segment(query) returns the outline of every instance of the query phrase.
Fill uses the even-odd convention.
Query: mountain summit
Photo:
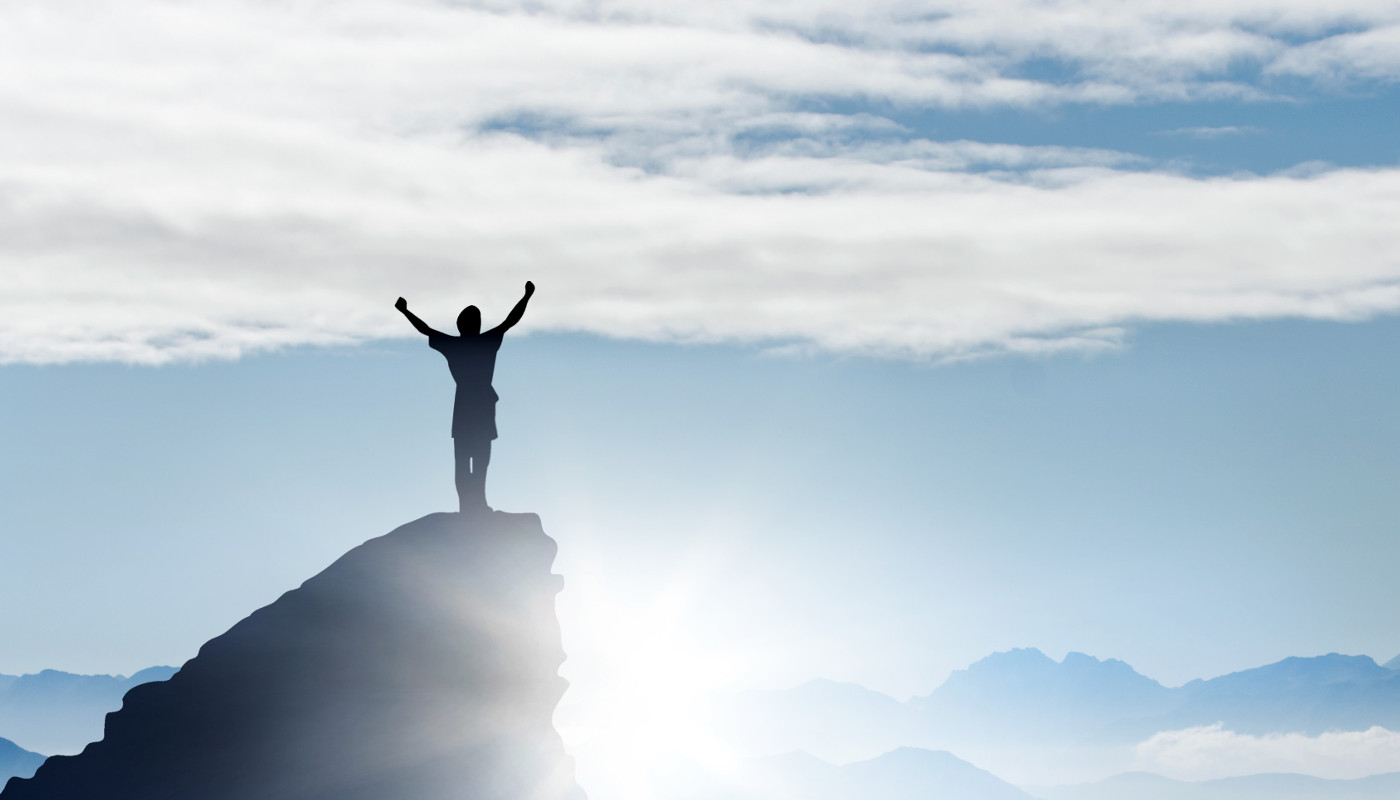
[[[945,732],[964,737],[1000,741],[1096,741],[1103,738],[1108,727],[1124,718],[1134,718],[1164,714],[1177,704],[1173,691],[1136,672],[1127,663],[1114,659],[1102,660],[1073,651],[1058,663],[1033,647],[995,653],[953,674],[932,694],[910,702],[932,716]]]
[[[107,715],[105,737],[76,756],[49,758],[31,779],[13,778],[0,796],[7,800],[199,798],[203,800],[354,800],[475,798],[482,800],[582,800],[570,760],[552,724],[552,713],[567,684],[556,673],[564,658],[553,601],[563,582],[550,571],[557,548],[533,514],[432,514],[355,548],[322,572],[209,642],[168,681],[144,684],[127,692],[122,709]]]

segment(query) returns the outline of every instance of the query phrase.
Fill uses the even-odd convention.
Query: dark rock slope
[[[550,572],[556,549],[535,515],[494,512],[480,515],[432,514],[351,550],[327,569],[210,641],[169,681],[138,686],[126,695],[122,709],[107,716],[105,736],[76,756],[50,758],[31,779],[11,779],[2,800],[447,800],[576,800],[582,796],[551,717],[567,683],[556,673],[564,658],[553,601],[563,581]]]

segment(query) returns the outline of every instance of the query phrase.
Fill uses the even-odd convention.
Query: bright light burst
[[[594,800],[650,800],[661,783],[700,770],[707,774],[728,774],[738,762],[735,752],[714,732],[710,698],[723,688],[730,686],[745,666],[745,659],[701,646],[688,628],[690,581],[675,580],[658,596],[645,603],[630,602],[602,591],[571,598],[584,619],[582,637],[599,660],[586,666],[584,678],[565,667],[573,683],[556,716],[557,725],[578,764],[579,781]]]

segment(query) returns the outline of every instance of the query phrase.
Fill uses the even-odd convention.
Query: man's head
[[[481,329],[481,312],[476,306],[470,305],[464,309],[459,315],[457,319],[457,328],[462,335],[475,335],[480,333]]]

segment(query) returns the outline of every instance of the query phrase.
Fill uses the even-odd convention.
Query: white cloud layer
[[[1227,730],[1218,724],[1159,733],[1137,747],[1138,768],[1183,780],[1203,780],[1263,773],[1296,773],[1334,779],[1350,779],[1400,771],[1400,733],[1377,727],[1355,732],[1329,732],[1314,736],[1294,733],[1257,736],[1240,734]]]
[[[1141,171],[1141,159],[1107,150],[923,141],[873,113],[818,112],[802,98],[834,98],[911,107],[1127,102],[1210,96],[1266,96],[1274,90],[1229,76],[1230,65],[1335,81],[1396,79],[1400,65],[1385,54],[1400,18],[1394,3],[1158,2],[871,3],[858,12],[837,2],[538,3],[348,0],[344,2],[15,0],[0,12],[0,362],[131,361],[221,357],[292,344],[350,342],[409,333],[389,305],[400,293],[442,327],[469,301],[500,317],[528,277],[541,285],[529,326],[666,340],[758,341],[770,346],[934,357],[1115,347],[1131,322],[1297,316],[1350,319],[1400,309],[1400,169],[1209,179]],[[1077,76],[1052,83],[1023,77],[1025,62],[1050,56],[1074,65]]]

